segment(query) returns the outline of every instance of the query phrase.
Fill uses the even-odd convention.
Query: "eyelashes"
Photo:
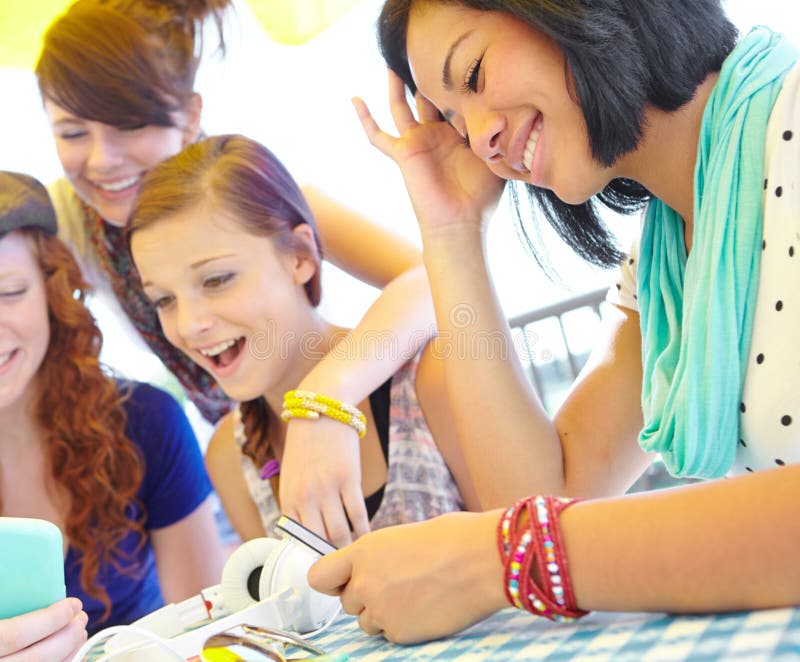
[[[481,56],[472,62],[466,73],[464,82],[462,85],[462,92],[477,92],[479,78],[481,65],[483,58],[483,53]]]
[[[210,294],[222,288],[231,282],[237,276],[233,271],[206,277],[201,281],[202,288]],[[172,305],[175,301],[175,296],[172,294],[164,294],[166,295],[147,297],[150,301],[150,305],[158,311],[164,310]]]
[[[164,297],[160,297],[156,299],[151,301],[151,305],[157,310],[165,309],[172,301],[172,297]]]
[[[466,72],[464,81],[461,87],[461,91],[467,93],[477,93],[480,79],[482,61],[484,56],[484,52],[480,56],[472,61]],[[470,140],[467,132],[465,131],[463,135],[463,139],[466,147],[470,147]]]
[[[0,298],[6,298],[8,299],[20,297],[27,293],[27,286],[22,288],[18,288],[5,291],[0,291]]]
[[[215,289],[221,287],[232,280],[236,274],[230,273],[225,273],[220,275],[210,277],[203,280],[203,287],[210,289]]]

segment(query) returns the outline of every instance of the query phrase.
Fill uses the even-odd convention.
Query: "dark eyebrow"
[[[446,90],[452,90],[452,77],[450,71],[450,63],[456,49],[463,40],[472,34],[472,29],[459,37],[452,43],[446,55],[442,70],[442,82]]]

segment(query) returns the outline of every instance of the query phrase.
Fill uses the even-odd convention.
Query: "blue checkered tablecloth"
[[[719,660],[787,662],[800,660],[800,607],[796,608],[706,616],[670,616],[662,614],[624,614],[594,613],[572,624],[555,624],[516,610],[506,609],[457,635],[440,641],[414,646],[396,646],[381,638],[364,635],[353,617],[340,616],[330,629],[315,637],[313,642],[329,653],[348,654],[351,661],[416,661],[457,660],[461,661],[566,660],[593,662],[707,661]]]

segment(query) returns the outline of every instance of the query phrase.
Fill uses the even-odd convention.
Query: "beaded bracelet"
[[[311,391],[301,390],[290,390],[284,396],[283,410],[280,417],[285,421],[295,418],[302,418],[316,420],[322,415],[344,423],[352,427],[357,431],[359,438],[363,438],[366,433],[366,416],[357,408],[329,397]]]
[[[520,512],[525,506],[527,499],[523,498],[511,505],[504,513],[498,526],[498,534],[497,538],[498,544],[498,550],[502,559],[507,562],[510,551],[511,541],[517,537],[516,529],[519,519]]]
[[[506,510],[501,517],[497,529],[498,550],[505,568],[504,572],[506,597],[511,605],[555,621],[569,622],[588,613],[577,608],[558,519],[561,512],[579,500],[547,496],[537,496],[520,500]],[[538,570],[542,588],[537,585],[531,574],[534,562]],[[523,513],[527,514],[527,524],[518,531],[520,519]]]

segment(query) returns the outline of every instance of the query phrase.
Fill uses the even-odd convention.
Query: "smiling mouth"
[[[541,132],[542,128],[542,116],[540,113],[534,124],[525,146],[523,154],[523,164],[527,171],[530,172]]]
[[[225,367],[233,363],[238,357],[244,347],[245,341],[244,336],[236,339],[225,341],[206,349],[199,350],[202,355],[207,358],[217,367]]]
[[[103,191],[108,192],[115,193],[129,189],[136,185],[140,180],[140,175],[136,175],[125,179],[121,179],[111,182],[98,182],[90,180],[93,186]]]

